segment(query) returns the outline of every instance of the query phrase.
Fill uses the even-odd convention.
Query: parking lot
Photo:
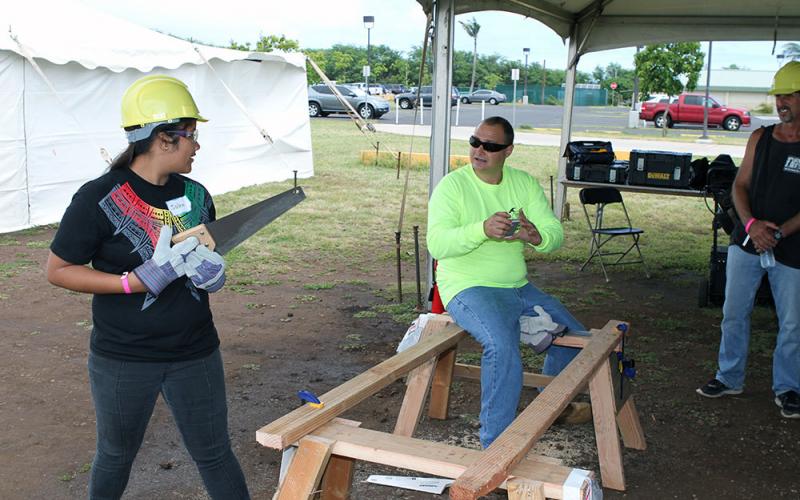
[[[540,129],[561,129],[563,107],[554,105],[517,105],[515,110],[512,104],[495,105],[467,104],[460,104],[451,108],[451,125],[474,126],[485,116],[501,115],[513,123],[517,130],[529,127]],[[574,107],[572,133],[586,133],[620,131],[633,135],[661,137],[662,131],[654,128],[652,123],[647,123],[645,128],[628,128],[628,108],[618,107]],[[776,122],[777,118],[769,119],[753,116],[750,127],[744,126],[738,131],[730,132],[720,128],[710,127],[708,132],[710,137],[720,137],[747,138],[751,132],[764,125]],[[406,110],[397,109],[393,104],[391,111],[376,122],[381,123],[394,123],[405,124],[420,123],[419,113],[415,116],[415,109]],[[696,132],[699,137],[702,133],[702,125],[676,124],[672,130],[682,134]],[[422,123],[430,126],[431,116],[431,108],[422,108]],[[323,119],[344,119],[344,114]]]

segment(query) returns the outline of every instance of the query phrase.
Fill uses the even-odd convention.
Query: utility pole
[[[530,52],[530,48],[525,47],[523,50],[525,61],[524,89],[523,90],[523,104],[528,104],[527,79],[528,81],[528,57]]]
[[[541,95],[541,104],[544,105],[545,103],[545,97],[546,75],[546,60],[543,60],[542,71]]]

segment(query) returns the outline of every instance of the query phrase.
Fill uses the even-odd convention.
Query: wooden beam
[[[480,381],[480,366],[457,363],[454,369],[454,376],[461,378],[476,380]],[[543,387],[549,384],[555,377],[540,374],[525,372],[523,375],[523,386],[528,387]]]
[[[444,420],[448,418],[448,411],[451,387],[456,357],[457,349],[454,347],[439,356],[434,373],[433,381],[432,381],[428,415],[430,418]]]
[[[320,500],[348,500],[352,483],[354,472],[355,459],[336,455],[331,455],[323,476],[320,486],[321,491]],[[360,426],[360,422],[340,418],[336,418],[332,421],[340,424],[355,427]]]
[[[466,331],[451,323],[438,334],[423,340],[406,350],[392,357],[322,395],[320,399],[325,405],[321,408],[315,408],[305,405],[289,413],[258,430],[256,434],[257,441],[265,446],[276,449],[283,449],[317,428],[403,376],[412,369],[454,346],[466,336]]]
[[[428,392],[430,388],[434,370],[438,358],[434,356],[428,361],[411,371],[408,376],[406,390],[397,419],[394,433],[403,436],[412,436],[418,424]],[[441,331],[448,325],[453,323],[449,316],[445,318],[435,317],[429,319],[420,336],[420,341],[432,336]]]
[[[580,333],[567,333],[560,337],[553,338],[553,345],[575,348],[585,348],[592,337],[584,332]],[[621,345],[616,345],[613,350],[616,352],[621,351]]]
[[[639,416],[634,403],[632,394],[620,409],[617,415],[617,422],[623,441],[625,447],[638,450],[646,450],[646,440]]]
[[[515,478],[507,482],[508,496],[509,500],[546,500],[543,483],[536,481],[532,481]]]
[[[299,446],[286,475],[275,496],[276,500],[303,500],[310,499],[315,493],[321,477],[330,456],[333,443],[331,440],[317,437],[307,436],[300,441]]]
[[[404,469],[412,470],[441,477],[456,478],[471,466],[484,460],[484,453],[480,450],[476,450],[366,429],[356,428],[332,422],[316,430],[310,435],[335,441],[332,450],[333,455],[341,456]],[[563,484],[574,469],[561,465],[558,459],[530,454],[512,468],[510,474],[516,478],[542,482],[547,498],[563,499]],[[506,483],[500,483],[500,488],[504,487]]]
[[[600,470],[602,486],[621,491],[625,490],[625,484],[620,442],[617,430],[615,397],[613,390],[610,364],[606,359],[595,372],[589,382],[590,395]]]
[[[531,448],[580,390],[595,373],[601,365],[608,367],[607,358],[621,339],[621,332],[615,328],[620,321],[609,321],[602,330],[592,330],[592,336],[587,344],[569,364],[484,452],[481,460],[473,465],[460,476],[450,488],[450,497],[455,500],[474,500],[498,487],[508,476],[512,467],[525,457]]]

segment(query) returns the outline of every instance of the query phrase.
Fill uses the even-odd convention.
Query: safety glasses
[[[194,131],[180,130],[175,130],[167,131],[167,133],[171,135],[175,135],[183,137],[190,139],[195,142],[197,142],[199,137],[199,132],[196,128]]]
[[[499,144],[490,142],[486,142],[482,141],[474,136],[470,136],[469,140],[469,144],[474,148],[478,148],[482,146],[485,151],[490,152],[498,152],[508,148],[511,144]]]

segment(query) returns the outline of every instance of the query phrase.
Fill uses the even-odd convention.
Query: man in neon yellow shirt
[[[514,131],[509,122],[502,117],[490,117],[479,124],[470,140],[470,165],[450,173],[437,185],[429,201],[427,243],[429,252],[438,261],[437,282],[442,300],[451,317],[482,344],[480,436],[482,446],[487,447],[515,418],[522,386],[522,365],[519,347],[521,316],[536,316],[533,306],[541,306],[556,322],[574,330],[586,330],[558,300],[544,293],[529,283],[523,251],[527,244],[541,253],[558,249],[563,241],[563,228],[554,215],[538,182],[526,172],[505,166],[505,161],[513,152]],[[553,346],[548,351],[543,371],[547,375],[557,375],[576,354],[577,350]],[[512,220],[512,214],[518,214],[518,230]]]

